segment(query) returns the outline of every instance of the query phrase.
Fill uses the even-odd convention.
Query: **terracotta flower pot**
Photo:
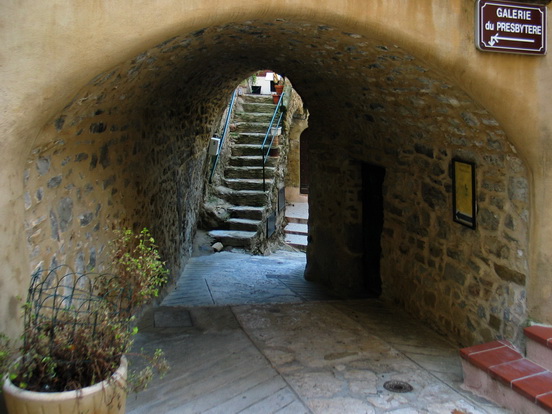
[[[126,396],[127,359],[123,357],[119,369],[113,374],[112,378],[91,386],[79,390],[60,392],[37,392],[25,390],[15,386],[9,379],[5,378],[3,389],[6,404],[9,414],[27,413],[32,414],[65,414],[84,413],[107,414],[125,414]]]

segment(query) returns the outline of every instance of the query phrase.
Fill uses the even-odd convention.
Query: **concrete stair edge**
[[[291,222],[286,225],[284,229],[285,233],[290,234],[304,235],[308,235],[308,225],[303,223],[297,223]]]
[[[287,233],[285,235],[284,242],[288,245],[297,249],[301,251],[306,251],[308,243],[308,239],[306,235],[291,234]]]

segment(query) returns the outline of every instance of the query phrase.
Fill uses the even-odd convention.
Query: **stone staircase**
[[[270,156],[265,169],[266,191],[263,190],[263,174],[261,150],[263,141],[274,111],[275,106],[270,95],[251,95],[244,95],[243,112],[237,112],[234,120],[237,134],[230,140],[231,150],[230,159],[223,173],[222,185],[214,187],[214,194],[224,200],[232,206],[228,208],[229,216],[222,229],[212,230],[208,233],[211,237],[226,246],[242,247],[248,249],[252,249],[256,241],[261,235],[269,197],[269,193],[274,182],[274,176],[277,156]],[[276,146],[273,151],[276,155],[279,150]]]
[[[306,251],[308,242],[308,202],[302,203],[292,203],[286,207],[286,218],[287,224],[284,229],[285,237],[285,243],[301,251]]]
[[[526,347],[526,356],[522,355],[510,342],[503,340],[482,344],[466,348],[460,350],[464,375],[464,386],[478,395],[482,396],[510,409],[516,413],[528,414],[539,413],[552,413],[552,357],[552,327],[548,327],[536,325],[523,329],[527,340]]]

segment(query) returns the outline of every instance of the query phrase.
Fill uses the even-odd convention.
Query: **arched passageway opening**
[[[526,317],[525,285],[528,266],[529,185],[527,169],[493,117],[441,71],[413,56],[404,48],[366,34],[352,33],[312,21],[269,19],[227,23],[176,36],[96,76],[44,127],[30,151],[24,172],[27,235],[32,267],[68,263],[79,269],[98,266],[112,226],[150,227],[175,278],[189,255],[206,178],[208,138],[229,94],[241,80],[258,67],[269,67],[291,78],[310,113],[309,128],[303,132],[309,139],[309,163],[310,239],[306,276],[344,293],[357,291],[363,285],[362,166],[367,163],[386,169],[382,185],[383,213],[381,269],[382,295],[465,344],[502,335],[514,339]],[[450,163],[454,157],[475,163],[479,226],[474,230],[452,222]]]
[[[291,81],[270,70],[257,70],[248,78],[242,81],[234,91],[220,121],[215,124],[216,134],[210,141],[210,174],[201,211],[200,228],[208,231],[208,235],[214,239],[213,245],[215,252],[227,247],[238,247],[261,254],[281,243],[286,218],[295,219],[286,206],[292,199],[293,189],[298,193],[299,157],[299,137],[306,124],[303,120],[297,121],[297,113],[305,113],[301,97],[293,88]],[[299,240],[292,244],[304,249],[306,245],[306,223],[294,223],[285,227],[286,231],[303,232],[303,236],[292,235]],[[304,202],[305,215],[307,206]]]

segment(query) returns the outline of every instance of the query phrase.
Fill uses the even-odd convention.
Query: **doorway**
[[[363,233],[363,279],[364,287],[369,294],[379,297],[382,291],[382,287],[380,271],[381,250],[381,236],[383,228],[384,213],[383,212],[383,185],[385,174],[385,168],[378,166],[364,163],[362,166],[362,191],[363,215],[362,219]]]

